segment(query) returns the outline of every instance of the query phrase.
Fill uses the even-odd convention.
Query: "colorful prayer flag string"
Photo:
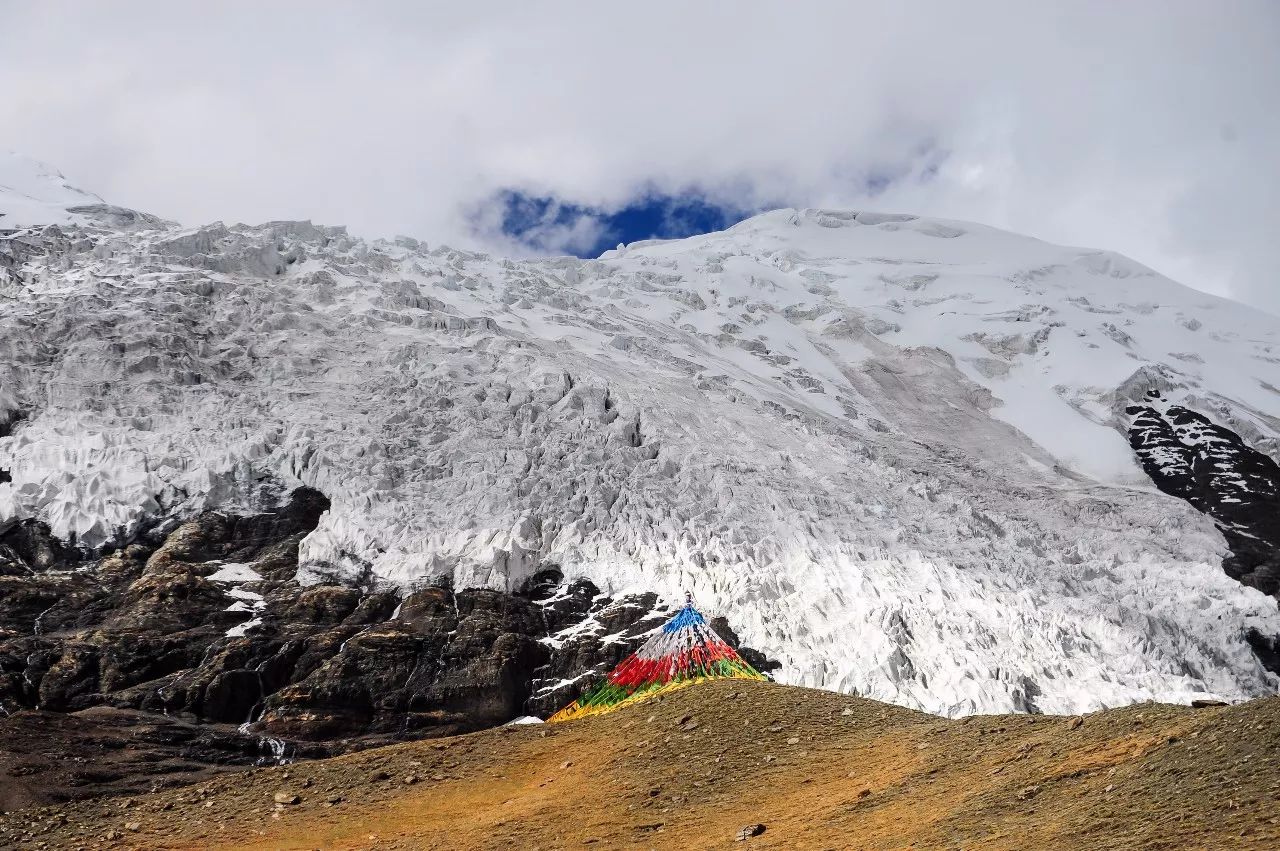
[[[606,713],[657,695],[710,679],[766,679],[747,663],[712,630],[690,601],[638,650],[619,664],[600,684],[550,717],[547,722],[557,722]]]

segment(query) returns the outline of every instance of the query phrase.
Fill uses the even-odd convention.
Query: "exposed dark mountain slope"
[[[127,790],[194,777],[204,768],[329,754],[403,739],[453,734],[498,725],[524,713],[554,711],[632,649],[644,632],[662,622],[665,609],[653,595],[613,601],[585,581],[567,584],[548,570],[520,594],[477,589],[426,588],[406,596],[333,585],[298,586],[295,581],[298,541],[313,529],[329,502],[315,490],[299,489],[278,512],[245,517],[208,512],[166,533],[159,530],[100,560],[82,561],[80,553],[57,542],[37,523],[19,524],[0,539],[0,731],[12,755],[26,755],[6,768],[29,789],[17,802]]]

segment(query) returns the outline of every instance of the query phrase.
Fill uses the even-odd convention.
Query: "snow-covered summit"
[[[76,217],[68,208],[105,203],[101,198],[72,186],[59,171],[46,164],[12,152],[0,152],[0,228],[8,229],[53,224],[71,224]]]
[[[108,204],[98,196],[72,185],[62,173],[48,164],[14,152],[0,151],[0,232],[56,225],[104,226],[123,229],[141,224],[170,224],[158,219]]]
[[[1208,517],[1152,487],[1127,444],[1128,407],[1153,389],[1229,428],[1274,459],[1280,430],[1280,320],[1181,286],[1116,254],[1063,247],[969,223],[861,212],[778,210],[704,237],[630,245],[596,259],[507,260],[404,240],[367,242],[309,222],[182,229],[159,222],[126,233],[70,228],[22,243],[0,267],[0,419],[26,418],[0,446],[0,526],[31,516],[89,548],[123,540],[144,524],[213,506],[262,507],[284,486],[306,484],[327,494],[333,506],[302,545],[301,579],[409,587],[447,575],[457,584],[515,588],[539,569],[588,578],[608,593],[692,591],[705,609],[725,615],[744,642],[783,662],[780,678],[951,713],[1016,709],[1075,711],[1144,698],[1179,700],[1206,693],[1242,698],[1277,688],[1244,635],[1280,635],[1277,601],[1224,575],[1225,540]]]

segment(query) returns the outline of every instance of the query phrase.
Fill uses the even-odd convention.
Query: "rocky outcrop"
[[[24,521],[0,536],[0,735],[16,737],[18,752],[48,753],[55,745],[88,761],[79,766],[97,781],[75,785],[58,760],[23,761],[25,795],[38,788],[52,795],[136,789],[145,768],[115,755],[103,766],[103,736],[149,755],[176,768],[158,772],[157,783],[190,779],[213,767],[325,755],[403,739],[457,734],[497,725],[527,713],[548,714],[573,698],[633,649],[643,635],[667,616],[652,593],[614,601],[587,582],[565,583],[556,569],[542,571],[519,593],[428,586],[408,594],[335,585],[300,586],[295,579],[299,542],[315,527],[329,503],[320,492],[302,487],[277,511],[244,517],[209,511],[163,534],[159,529],[95,561],[56,540],[42,524]]]
[[[1163,405],[1158,389],[1147,393],[1148,404],[1128,406],[1130,443],[1148,475],[1161,491],[1183,499],[1214,519],[1231,550],[1223,560],[1223,569],[1230,577],[1272,596],[1280,597],[1280,467],[1271,457],[1251,447],[1234,431],[1216,424],[1200,413],[1178,405]],[[1266,635],[1251,627],[1244,636],[1265,668],[1280,674],[1280,636]]]
[[[1270,457],[1252,448],[1236,433],[1183,406],[1134,405],[1126,410],[1132,418],[1129,433],[1130,444],[1159,490],[1184,499],[1216,521],[1232,551],[1222,564],[1231,577],[1273,596],[1280,595],[1280,466]]]
[[[71,565],[79,561],[79,554],[74,548],[68,547],[51,535],[47,525],[35,520],[23,520],[0,535],[0,576],[13,575],[29,575],[46,571],[54,567]]]
[[[492,591],[470,590],[454,593],[446,588],[431,588],[412,594],[399,605],[398,617],[390,619],[397,602],[391,596],[370,595],[340,622],[284,623],[283,630],[295,635],[284,643],[297,649],[290,683],[269,695],[257,727],[276,735],[313,740],[372,734],[391,737],[462,732],[503,723],[521,713],[530,689],[530,675],[543,652],[537,641],[541,625],[536,608],[530,601]],[[335,587],[310,590],[304,597],[341,593]],[[295,655],[282,645],[282,655]]]

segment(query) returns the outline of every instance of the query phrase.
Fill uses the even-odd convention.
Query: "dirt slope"
[[[271,849],[655,848],[896,849],[1280,848],[1280,697],[1206,710],[1146,704],[1083,717],[994,716],[948,721],[867,700],[765,683],[723,682],[691,688],[611,715],[561,725],[508,727],[449,739],[412,743],[311,763],[231,774],[180,790],[15,812],[0,818],[0,848]],[[741,827],[763,823],[765,832],[736,844]]]

